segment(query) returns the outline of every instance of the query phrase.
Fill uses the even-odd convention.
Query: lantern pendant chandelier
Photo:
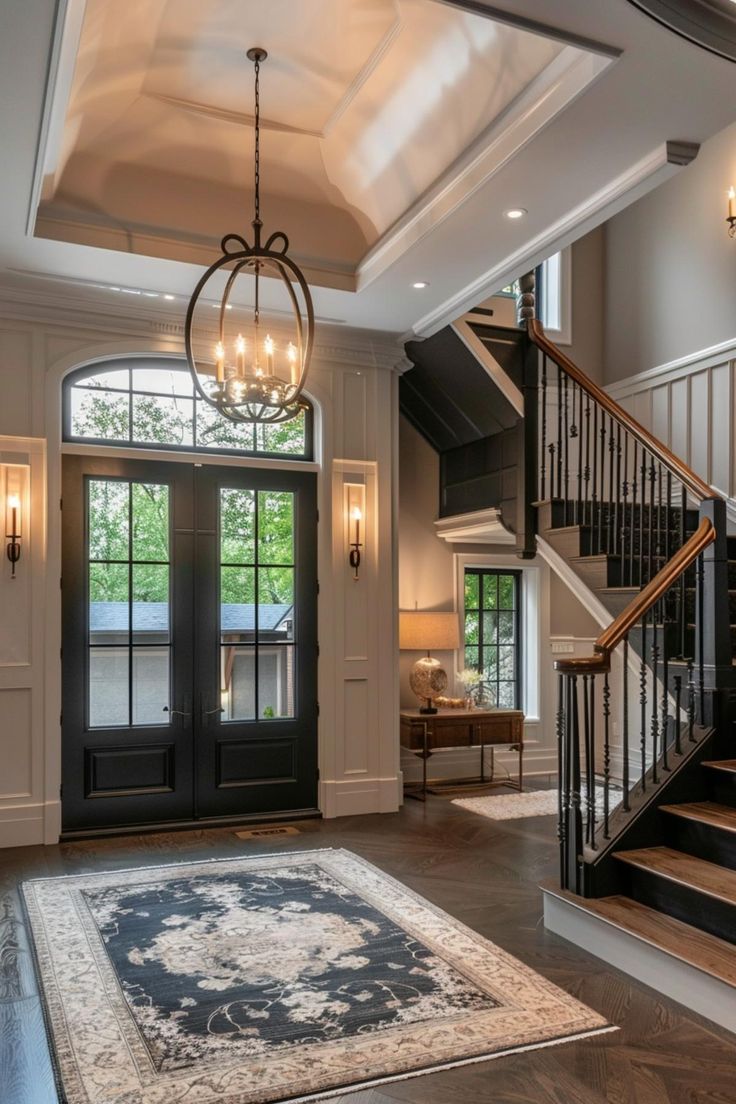
[[[246,55],[255,65],[255,170],[253,244],[238,234],[228,234],[221,241],[222,256],[209,267],[197,284],[188,306],[185,325],[185,345],[188,364],[198,395],[225,417],[237,423],[279,423],[294,419],[307,404],[302,395],[314,343],[314,311],[309,287],[299,267],[288,256],[289,240],[283,232],[273,232],[262,245],[262,222],[260,216],[260,66],[267,56],[265,49],[251,48]],[[260,317],[260,279],[265,271],[280,278],[287,290],[294,321],[293,339],[279,348],[269,333],[263,334]],[[195,317],[198,305],[211,305],[211,299],[202,295],[210,280],[217,277],[221,269],[229,269],[224,289],[219,302],[219,336],[202,358],[195,354]],[[254,308],[252,325],[245,334],[242,328],[228,326],[231,293],[240,274],[254,276]],[[198,348],[207,343],[197,341]]]

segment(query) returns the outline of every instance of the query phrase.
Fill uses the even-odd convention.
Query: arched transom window
[[[190,374],[183,360],[152,358],[105,361],[77,370],[65,378],[63,390],[63,437],[65,441],[130,447],[235,453],[268,457],[288,457],[310,460],[313,453],[313,413],[310,407],[292,421],[273,426],[238,424],[227,420],[195,394]]]

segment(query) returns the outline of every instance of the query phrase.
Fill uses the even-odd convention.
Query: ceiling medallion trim
[[[732,62],[736,62],[736,5],[729,0],[628,0],[631,4],[662,25],[693,43]]]

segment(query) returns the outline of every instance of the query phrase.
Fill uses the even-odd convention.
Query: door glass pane
[[[89,654],[89,724],[90,728],[129,725],[129,649],[125,647],[91,647]]]
[[[220,493],[220,528],[221,562],[236,564],[255,564],[255,491],[223,488]]]
[[[169,557],[169,486],[146,483],[133,483],[131,488],[132,494],[133,538],[133,559],[137,561],[167,561]]]
[[[168,724],[171,718],[163,709],[169,704],[170,650],[169,486],[117,480],[89,480],[88,485],[87,516],[89,589],[88,717],[90,726]]]
[[[133,592],[132,615],[133,644],[169,644],[170,623],[169,602],[169,565],[138,563],[132,566]]]
[[[273,647],[261,646],[259,650],[258,675],[258,689],[259,719],[266,720],[294,717],[294,647]]]
[[[133,647],[132,673],[133,677],[132,710],[133,708],[133,725],[155,725],[167,723],[168,714],[163,711],[170,705],[169,698],[170,660],[168,647],[152,648],[154,647]]]
[[[295,497],[293,492],[223,488],[220,493],[220,605],[221,689],[224,720],[271,720],[295,715],[294,686],[296,622],[295,599],[294,528]]]
[[[221,650],[221,705],[224,710],[221,720],[255,720],[255,665],[256,651],[254,646],[241,646],[237,647],[222,645]]]
[[[259,515],[258,526],[258,559],[260,564],[274,564],[291,565],[294,561],[293,538],[293,523],[294,495],[290,492],[260,491],[258,495],[258,511]]]
[[[93,560],[127,560],[129,552],[129,506],[130,486],[127,482],[116,480],[88,480],[88,508],[89,558]]]

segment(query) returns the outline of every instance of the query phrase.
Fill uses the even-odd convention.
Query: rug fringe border
[[[447,1071],[452,1069],[551,1047],[580,1041],[597,1036],[620,1031],[620,1027],[608,1024],[604,1026],[562,1037],[505,1049],[489,1054],[484,1054],[445,1063],[439,1065],[421,1068],[366,1081],[357,1082],[334,1089],[330,1089],[295,1097],[285,1097],[272,1101],[271,1104],[309,1104],[314,1101],[324,1100],[396,1082]]]

